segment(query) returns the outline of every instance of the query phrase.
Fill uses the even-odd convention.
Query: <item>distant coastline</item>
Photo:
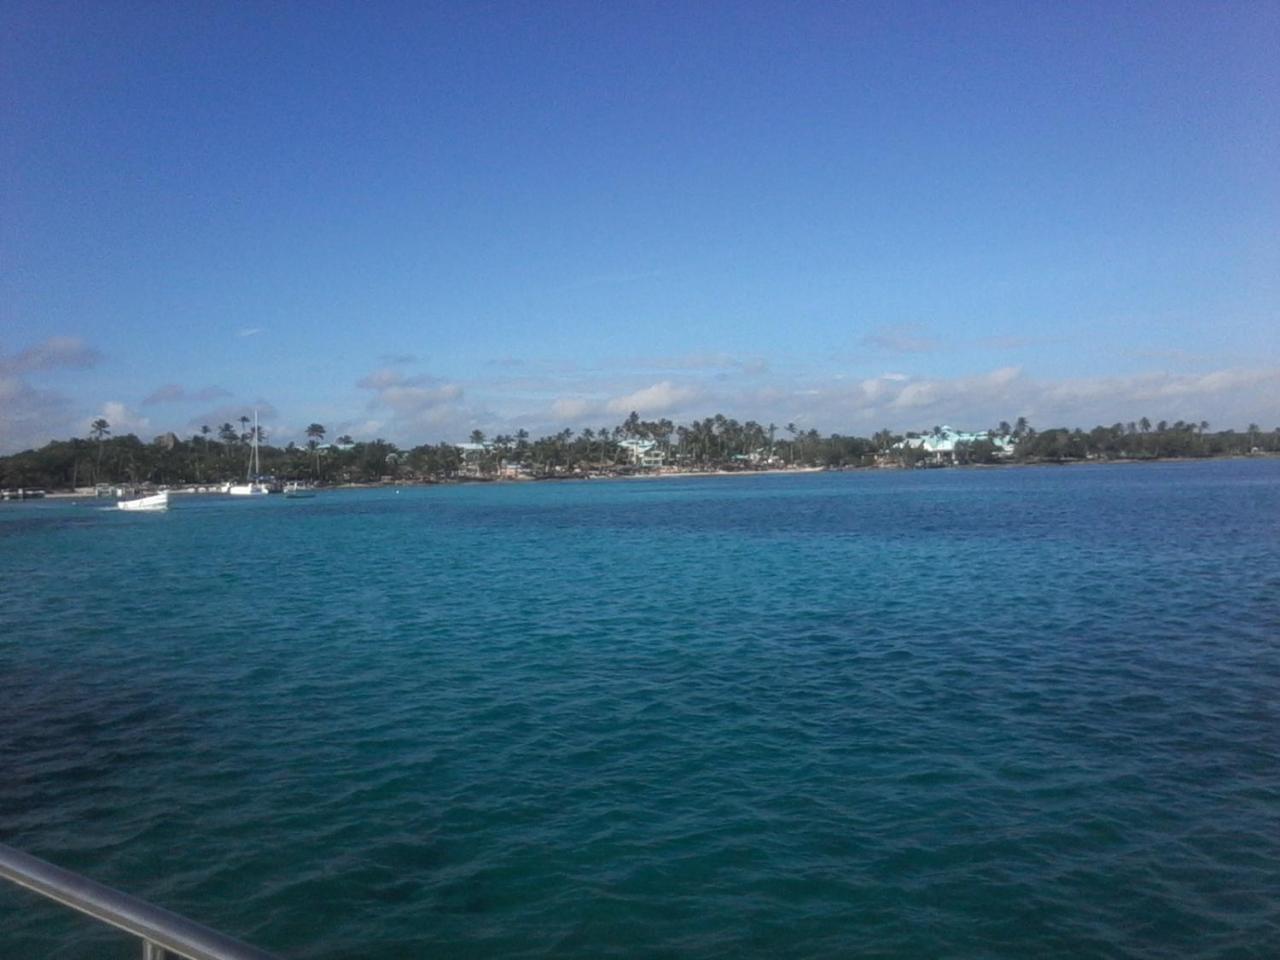
[[[337,483],[325,485],[324,490],[361,490],[442,486],[483,485],[518,485],[557,482],[614,482],[742,478],[764,476],[790,476],[826,473],[869,473],[915,469],[898,466],[873,466],[817,467],[813,466],[736,470],[670,470],[647,472],[586,475],[560,475],[551,477],[499,478],[461,476],[444,479],[403,479]],[[1209,457],[1189,457],[1039,461],[1015,461],[987,464],[965,464],[946,467],[953,471],[1086,467],[1113,465],[1191,464],[1212,461],[1254,461],[1280,458],[1280,454],[1267,452]],[[96,498],[94,488],[79,488],[75,490],[41,490],[35,499],[79,500]],[[217,490],[191,488],[180,485],[168,488],[173,492],[195,496],[217,495]],[[149,485],[143,484],[136,489],[147,489]]]
[[[896,433],[885,428],[868,437],[802,431],[794,424],[742,422],[719,414],[684,426],[668,420],[645,421],[635,413],[618,426],[558,432],[535,440],[525,431],[488,437],[476,429],[466,442],[425,444],[405,449],[385,440],[358,441],[346,434],[329,443],[324,425],[310,424],[305,445],[271,446],[263,429],[256,436],[263,478],[332,487],[487,482],[729,476],[833,470],[916,469],[1159,462],[1280,455],[1280,428],[1210,431],[1207,422],[1138,420],[1090,430],[1059,428],[1036,430],[1022,417],[979,432],[963,432],[943,425],[917,432]],[[171,489],[212,488],[229,481],[244,482],[255,434],[225,422],[216,431],[206,426],[185,441],[170,432],[147,442],[134,435],[112,436],[109,422],[95,419],[87,437],[53,441],[40,448],[0,457],[0,491],[32,490],[79,495],[163,486]]]

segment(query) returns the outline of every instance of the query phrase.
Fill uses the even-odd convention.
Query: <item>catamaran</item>
[[[248,496],[267,495],[269,491],[267,486],[257,480],[260,472],[258,449],[258,416],[256,408],[254,414],[254,424],[251,436],[251,456],[244,484],[228,484],[224,486],[224,492],[234,496]]]

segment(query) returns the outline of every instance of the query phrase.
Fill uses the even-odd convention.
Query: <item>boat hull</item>
[[[248,484],[239,484],[231,485],[226,488],[226,492],[233,496],[263,496],[268,495],[269,491],[265,485],[256,483],[250,483]]]
[[[168,491],[157,494],[129,500],[122,500],[117,503],[117,509],[131,511],[155,511],[166,510],[168,506]]]

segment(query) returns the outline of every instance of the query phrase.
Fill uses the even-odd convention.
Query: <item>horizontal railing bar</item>
[[[189,960],[277,960],[272,955],[179,915],[8,846],[0,843],[0,876],[37,893],[130,933]]]

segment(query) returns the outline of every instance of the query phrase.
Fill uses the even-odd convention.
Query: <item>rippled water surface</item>
[[[326,493],[312,500],[181,498],[161,517],[60,502],[0,505],[0,839],[292,957],[1272,957],[1280,955],[1280,461],[1185,464],[454,487]],[[137,956],[136,944],[7,886],[0,889],[0,956],[72,958]]]

